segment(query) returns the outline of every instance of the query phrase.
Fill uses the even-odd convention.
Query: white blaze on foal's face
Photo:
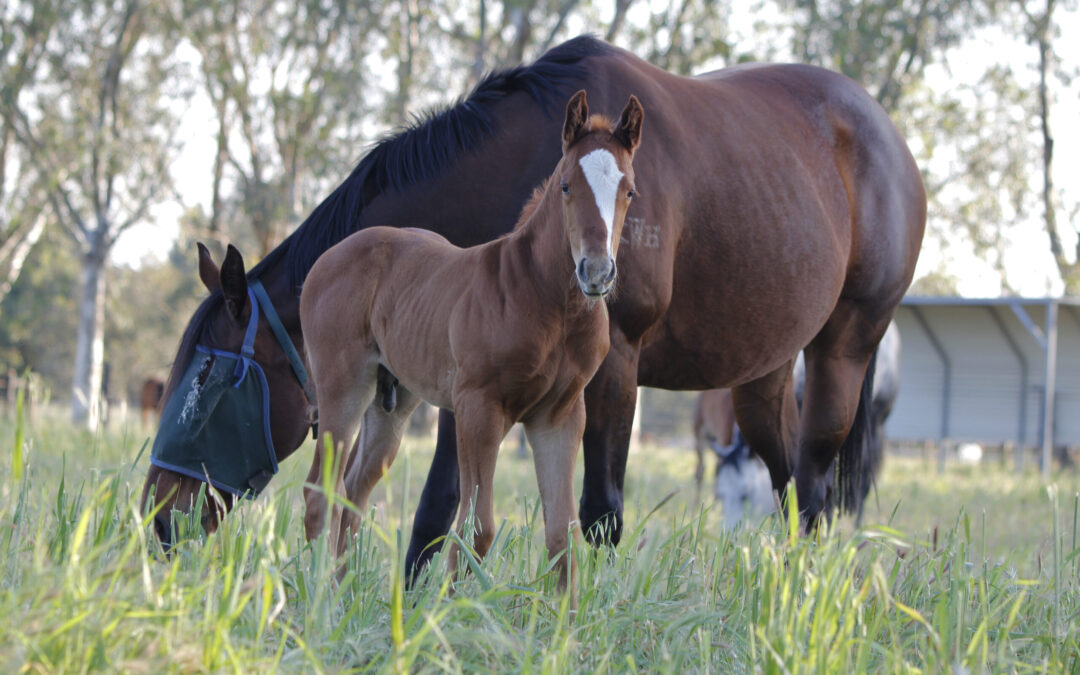
[[[612,253],[613,226],[620,181],[624,175],[618,167],[616,159],[611,152],[601,149],[596,149],[581,158],[579,164],[592,191],[601,217],[607,229],[607,252],[610,257]]]

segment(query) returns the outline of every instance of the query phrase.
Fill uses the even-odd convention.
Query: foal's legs
[[[768,468],[774,489],[782,496],[792,473],[792,462],[798,439],[798,426],[799,414],[795,399],[792,378],[792,362],[789,361],[767,375],[731,389],[735,414],[740,429],[749,446],[765,463]]]
[[[867,315],[857,303],[842,300],[824,327],[805,350],[807,370],[802,412],[799,454],[795,464],[795,479],[800,505],[809,525],[813,524],[826,506],[826,472],[850,432],[858,408],[864,377],[869,360],[888,325],[891,316]]]
[[[473,546],[478,556],[482,558],[489,549],[494,537],[495,524],[493,506],[493,489],[494,471],[500,442],[512,425],[496,402],[487,400],[480,394],[471,393],[455,397],[455,411],[457,419],[458,459],[462,500],[460,504],[457,525],[458,532],[464,539],[466,519],[471,505],[474,511],[476,529]],[[456,573],[458,554],[455,546],[450,549],[449,567],[452,574]]]
[[[347,542],[347,531],[357,532],[371,491],[394,460],[399,449],[409,418],[422,400],[399,384],[396,388],[397,400],[395,408],[388,414],[377,401],[365,411],[356,445],[345,472],[344,483],[346,494],[356,509],[346,509],[342,516],[338,541],[342,549]]]
[[[332,441],[332,464],[335,472],[331,480],[336,494],[344,494],[343,476],[345,465],[344,456],[346,447],[351,447],[358,431],[362,415],[375,398],[377,361],[359,357],[346,367],[335,358],[325,358],[309,349],[309,360],[320,403],[320,434],[304,489],[306,507],[305,522],[306,537],[310,540],[316,538],[329,526],[331,550],[338,552],[342,542],[338,541],[340,530],[341,506],[334,507],[327,524],[328,497],[323,491],[322,470],[324,447],[323,439],[328,432]]]
[[[561,420],[552,420],[548,413],[542,413],[525,425],[526,434],[533,449],[534,462],[544,515],[546,544],[550,558],[562,555],[557,568],[559,572],[558,588],[569,592],[571,607],[577,608],[576,588],[577,568],[576,561],[568,547],[570,535],[580,541],[580,528],[575,516],[573,477],[576,456],[585,425],[584,397],[580,396]]]

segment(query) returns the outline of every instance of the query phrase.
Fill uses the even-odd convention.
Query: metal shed
[[[948,297],[907,297],[895,313],[903,343],[900,394],[885,429],[890,439],[949,442],[1009,443],[1041,449],[1043,473],[1049,472],[1051,449],[1056,445],[1080,445],[1080,298],[1007,298],[979,299]]]

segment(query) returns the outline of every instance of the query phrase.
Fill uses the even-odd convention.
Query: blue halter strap
[[[252,306],[252,321],[249,325],[245,336],[244,349],[248,348],[250,340],[253,345],[254,335],[254,327],[257,322],[258,311],[255,305],[261,305],[264,314],[279,344],[290,362],[293,371],[302,388],[309,403],[314,403],[314,398],[310,389],[309,381],[303,361],[290,338],[271,301],[261,281],[256,279],[249,282],[249,294],[253,293]]]

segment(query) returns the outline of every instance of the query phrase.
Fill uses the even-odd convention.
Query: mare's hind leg
[[[543,413],[524,425],[528,440],[533,449],[534,462],[544,515],[546,547],[551,558],[562,555],[558,563],[558,589],[570,592],[570,607],[577,608],[576,588],[577,570],[576,561],[568,547],[571,537],[580,541],[580,527],[575,518],[575,506],[573,479],[576,456],[585,426],[584,398],[581,395],[562,419],[552,420],[548,413]]]
[[[338,542],[342,549],[348,540],[348,532],[357,532],[371,492],[375,486],[393,462],[400,447],[409,418],[420,402],[420,398],[399,384],[396,388],[396,404],[391,412],[386,412],[380,401],[376,401],[365,411],[356,445],[344,476],[344,484],[347,497],[355,508],[346,509],[341,518]]]
[[[339,360],[309,351],[309,361],[319,400],[320,434],[304,489],[306,507],[305,528],[308,541],[316,538],[328,527],[331,539],[331,550],[337,551],[340,547],[337,537],[340,531],[341,506],[337,506],[328,514],[328,496],[324,491],[322,476],[325,448],[324,439],[328,433],[332,441],[331,465],[334,472],[331,479],[336,494],[344,494],[343,476],[345,465],[344,456],[346,447],[352,447],[358,431],[362,415],[375,398],[377,361],[362,356],[348,364],[342,364]]]
[[[802,408],[799,452],[795,464],[795,482],[800,505],[808,525],[813,525],[827,505],[827,471],[850,433],[858,409],[868,362],[888,324],[890,316],[866,316],[855,303],[842,301],[824,327],[805,350],[806,362],[806,383]],[[858,443],[863,439],[849,439],[850,443]],[[839,466],[838,471],[845,471],[845,466]]]
[[[739,428],[750,447],[765,463],[768,468],[773,488],[782,496],[792,473],[792,460],[798,441],[798,424],[799,414],[795,399],[792,378],[792,363],[789,361],[768,375],[732,388],[733,405]]]
[[[478,556],[482,558],[489,549],[494,537],[493,484],[495,466],[500,443],[512,424],[496,403],[487,400],[480,394],[466,394],[456,397],[454,402],[457,421],[457,440],[461,499],[457,524],[458,533],[465,539],[465,524],[471,507],[475,514],[475,533],[473,546]],[[449,567],[452,575],[456,574],[458,558],[456,546],[450,549]]]

